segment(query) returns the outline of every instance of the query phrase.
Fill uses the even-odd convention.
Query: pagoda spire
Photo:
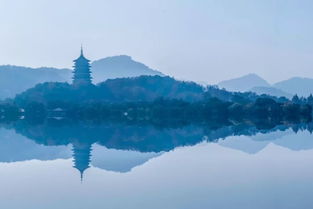
[[[83,54],[83,45],[81,43],[81,56],[85,56]]]
[[[82,184],[83,182],[83,172],[85,171],[80,171],[80,180]]]

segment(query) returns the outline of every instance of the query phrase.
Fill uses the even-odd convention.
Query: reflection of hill
[[[255,135],[250,137],[252,140],[257,141],[273,141],[283,137],[286,135],[289,135],[293,133],[294,132],[290,129],[286,129],[286,127],[285,126],[281,126],[282,129],[279,129],[279,128],[275,131],[269,133],[263,134],[265,133],[259,133]]]
[[[272,142],[280,146],[285,147],[291,150],[295,150],[297,151],[302,150],[306,150],[313,149],[313,140],[312,135],[310,132],[306,131],[301,131],[296,134],[297,133],[293,133],[289,135],[286,135]]]
[[[219,141],[219,145],[233,149],[239,150],[244,152],[246,153],[253,154],[257,153],[263,149],[267,146],[269,142],[267,141],[257,141],[251,140],[251,138],[247,136],[238,136],[236,137],[228,137],[227,140]]]
[[[108,149],[105,147],[97,145],[93,145],[92,159],[91,164],[95,167],[97,167],[106,170],[120,172],[128,172],[133,168],[142,164],[153,158],[160,156],[163,153],[156,153],[152,152],[144,153],[135,151],[121,150],[112,149]]]
[[[78,122],[63,120],[59,121],[55,120],[47,120],[42,123],[36,124],[32,124],[25,120],[20,120],[6,126],[6,128],[13,129],[18,133],[36,142],[36,144],[28,140],[24,137],[18,136],[9,130],[2,130],[3,139],[10,138],[15,139],[9,144],[13,147],[7,149],[5,140],[0,141],[2,145],[0,149],[5,149],[0,155],[0,161],[10,161],[9,154],[19,149],[21,154],[15,155],[13,160],[34,159],[51,159],[69,157],[68,155],[64,155],[64,149],[68,152],[68,148],[60,146],[56,147],[54,145],[72,145],[72,153],[74,166],[82,173],[92,165],[107,170],[122,172],[130,171],[132,168],[144,163],[150,159],[159,156],[164,152],[172,150],[180,146],[191,146],[203,141],[216,142],[223,146],[241,150],[248,153],[255,153],[263,149],[271,141],[281,146],[287,147],[294,150],[313,148],[313,144],[307,133],[300,143],[293,140],[292,135],[292,131],[306,130],[313,131],[312,124],[301,124],[289,126],[285,125],[277,125],[270,123],[259,123],[255,127],[250,121],[244,124],[230,125],[229,122],[192,125],[180,126],[168,124],[162,127],[158,127],[151,124],[100,123],[92,122]]]
[[[15,133],[13,130],[0,129],[0,162],[10,162],[30,160],[34,159],[43,160],[63,159],[70,158],[71,156],[70,148],[65,146],[51,146],[49,147],[37,144],[33,141],[25,137]]]
[[[276,127],[276,131],[265,133],[258,133],[252,136],[228,137],[227,140],[221,141],[218,143],[222,146],[228,147],[234,149],[240,150],[247,153],[254,154],[260,151],[265,148],[268,144],[273,143],[280,146],[293,150],[304,150],[313,149],[312,130],[312,124],[297,124],[299,125],[294,125],[288,128],[288,130],[286,126],[280,126]]]
[[[289,131],[286,131],[287,126],[279,125],[281,126],[277,126],[269,131],[264,131],[253,130],[256,132],[252,133],[250,133],[242,134],[245,136],[232,137],[228,137],[227,140],[221,141],[218,143],[222,146],[228,147],[234,149],[240,150],[247,153],[252,154],[254,154],[260,151],[266,147],[270,142],[287,134],[289,134]]]

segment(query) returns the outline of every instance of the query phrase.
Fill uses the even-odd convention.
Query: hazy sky
[[[307,0],[148,0],[30,0],[0,0],[0,64],[10,64],[37,67],[41,66],[72,67],[72,60],[78,56],[81,42],[83,43],[87,57],[92,60],[114,55],[127,54],[151,67],[178,78],[212,83],[253,72],[272,82],[288,78],[292,76],[302,76],[313,77],[313,0]]]

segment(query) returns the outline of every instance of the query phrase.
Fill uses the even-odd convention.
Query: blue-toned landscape
[[[313,5],[312,1],[204,0],[151,0],[85,1],[81,0],[55,1],[38,0],[18,1],[0,0],[0,186],[0,209],[13,209],[208,209],[311,209],[313,205],[313,107]]]
[[[6,189],[0,191],[3,208],[135,208],[232,208],[235,204],[235,208],[309,208],[313,204],[309,193],[313,191],[311,162],[313,146],[312,134],[313,130],[312,113],[313,98],[295,95],[291,98],[266,94],[260,94],[250,91],[229,91],[216,85],[203,85],[188,81],[181,81],[150,69],[144,65],[137,62],[135,68],[145,68],[147,74],[121,76],[105,80],[97,84],[93,82],[93,69],[82,48],[79,57],[75,59],[72,80],[62,82],[53,80],[39,83],[14,96],[2,100],[0,106],[0,157],[1,183]],[[119,57],[114,62],[125,64],[125,69],[134,62],[128,57]],[[49,71],[64,72],[54,69],[23,69],[27,75],[34,72]],[[242,79],[257,76],[250,75]]]

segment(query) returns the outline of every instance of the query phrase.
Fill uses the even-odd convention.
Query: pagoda
[[[83,175],[84,171],[90,167],[89,165],[91,160],[90,160],[92,148],[92,146],[90,143],[84,142],[86,143],[79,142],[75,142],[74,141],[72,150],[73,152],[73,159],[74,165],[73,167],[77,169],[80,173],[81,181],[83,180]]]
[[[74,67],[73,76],[73,85],[76,86],[80,87],[81,86],[91,85],[92,83],[91,71],[90,68],[91,68],[90,64],[90,60],[86,59],[83,54],[83,50],[81,47],[81,53],[79,57],[75,60],[73,61],[74,63],[73,69]]]

